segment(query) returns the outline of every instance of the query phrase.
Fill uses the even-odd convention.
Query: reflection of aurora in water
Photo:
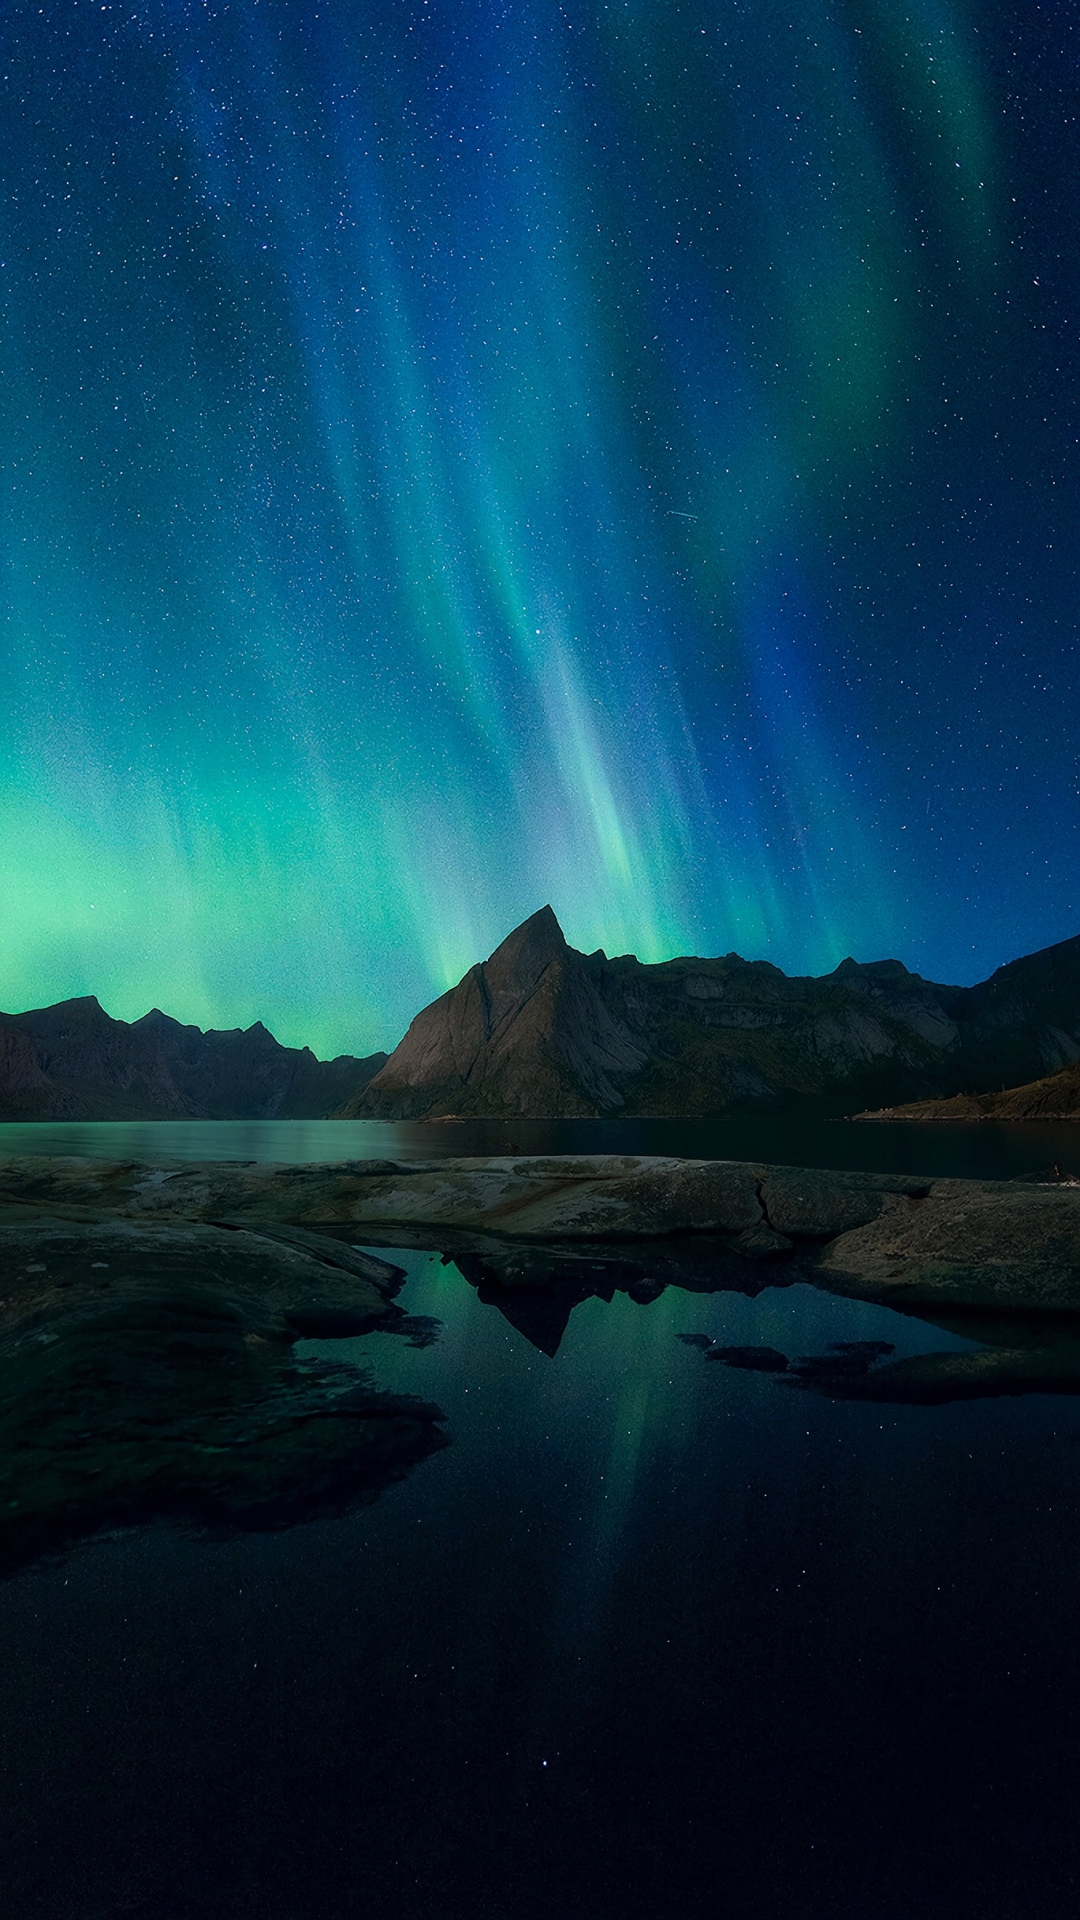
[[[450,1440],[372,1504],[296,1504],[279,1531],[216,1528],[211,1542],[156,1525],[82,1545],[0,1582],[4,1639],[21,1652],[0,1669],[6,1888],[28,1920],[124,1902],[166,1920],[256,1908],[270,1920],[371,1908],[432,1920],[464,1914],[711,1917],[721,1871],[727,1912],[762,1916],[1067,1914],[1078,1858],[1073,1796],[1077,1691],[1075,1535],[1080,1469],[1080,1352],[1031,1347],[1027,1396],[948,1405],[858,1404],[859,1377],[835,1362],[862,1351],[874,1373],[928,1367],[953,1387],[980,1352],[964,1332],[797,1284],[746,1295],[672,1286],[645,1305],[623,1292],[580,1300],[551,1359],[435,1253],[403,1249],[403,1307],[442,1328],[433,1345],[371,1333],[294,1347],[300,1369],[370,1368],[381,1387],[446,1411]],[[811,1390],[790,1390],[776,1374],[705,1364],[710,1345],[818,1357]],[[1025,1334],[1016,1320],[982,1332],[1012,1342],[1009,1380],[976,1383],[990,1395],[1017,1389]],[[216,1476],[252,1470],[225,1452],[211,1460]],[[56,1343],[27,1379],[63,1366]],[[244,1377],[228,1400],[249,1421]]]
[[[726,0],[698,16],[653,0],[591,12],[277,1],[230,11],[150,0],[135,12],[7,8],[0,30],[12,105],[3,139],[14,220],[6,247],[8,640],[5,897],[17,905],[2,993],[10,1007],[90,989],[126,1018],[154,1003],[207,1025],[265,1019],[284,1040],[357,1050],[398,1039],[407,1016],[547,897],[576,945],[661,956],[733,947],[811,971],[892,948],[934,977],[974,978],[1005,958],[1075,931],[1075,745],[1059,736],[1072,630],[1074,347],[1062,332],[1075,288],[1072,155],[1052,118],[1028,140],[1054,33],[943,4],[740,8]]]

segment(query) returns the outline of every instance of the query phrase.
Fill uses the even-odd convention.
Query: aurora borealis
[[[947,0],[631,0],[575,5],[467,0],[116,0],[12,1],[2,10],[4,723],[1,1005],[11,1011],[88,991],[124,1019],[155,1005],[205,1026],[265,1021],[283,1041],[332,1052],[394,1045],[414,1011],[546,900],[575,945],[654,958],[732,950],[802,972],[891,953],[936,979],[965,981],[1080,928],[1080,751],[1076,721],[1080,252],[1076,15]]]

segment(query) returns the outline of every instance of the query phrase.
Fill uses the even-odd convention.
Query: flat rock
[[[456,1235],[555,1247],[708,1238],[745,1272],[757,1261],[774,1273],[809,1265],[823,1284],[871,1296],[985,1306],[1080,1308],[1080,1188],[971,1181],[936,1181],[884,1175],[643,1156],[477,1157],[408,1166],[382,1160],[298,1166],[210,1163],[178,1166],[27,1157],[0,1161],[0,1218],[31,1222],[46,1213],[86,1226],[118,1219],[158,1226],[221,1222],[281,1245],[281,1254],[351,1269],[357,1282],[376,1271],[369,1255],[341,1250],[348,1237],[444,1246]]]
[[[827,1239],[865,1225],[877,1217],[888,1197],[898,1195],[921,1197],[929,1193],[933,1181],[908,1176],[782,1167],[764,1167],[756,1170],[761,1203],[768,1223],[778,1233],[789,1236]]]
[[[960,1181],[935,1182],[926,1198],[891,1197],[874,1220],[831,1241],[819,1257],[818,1272],[830,1287],[879,1298],[890,1304],[936,1302],[1005,1309],[1074,1309],[1080,1307],[1080,1190]]]
[[[140,1218],[284,1222],[314,1227],[393,1223],[474,1230],[543,1239],[660,1236],[688,1232],[826,1237],[871,1220],[889,1195],[926,1191],[928,1183],[874,1175],[751,1166],[747,1163],[640,1156],[473,1157],[411,1166],[377,1161],[294,1166],[205,1163],[177,1167],[24,1157],[0,1162],[0,1200],[32,1207],[67,1207]]]
[[[301,1189],[289,1178],[245,1182],[246,1197],[235,1213],[252,1216],[284,1204],[305,1209],[300,1218],[469,1229],[544,1240],[655,1236],[687,1231],[738,1233],[761,1224],[761,1211],[752,1170],[740,1164],[628,1156],[563,1156],[547,1158],[495,1158],[446,1161],[357,1180],[321,1168],[322,1178]]]

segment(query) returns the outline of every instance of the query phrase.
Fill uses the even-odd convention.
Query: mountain
[[[1051,1075],[1020,1086],[981,1094],[959,1094],[947,1099],[917,1102],[858,1115],[859,1119],[952,1122],[1000,1121],[1005,1122],[1040,1122],[1080,1121],[1080,1064],[1072,1064]]]
[[[1080,1061],[1080,937],[1012,962],[974,988],[929,983],[894,959],[861,965],[849,958],[824,978],[789,977],[766,961],[684,958],[649,966],[630,956],[584,955],[568,945],[550,906],[518,926],[489,958],[419,1014],[393,1054],[319,1062],[309,1049],[283,1048],[259,1022],[245,1030],[203,1032],[154,1010],[132,1024],[112,1019],[92,996],[0,1019],[0,1119],[77,1119],[347,1117],[705,1115],[768,1107],[836,1114],[994,1091],[1010,1085],[1034,1101],[1047,1074],[1055,1100],[1073,1085],[1059,1071]]]
[[[584,955],[568,945],[550,906],[518,926],[486,962],[471,967],[460,983],[421,1012],[389,1060],[342,1109],[343,1115],[409,1119],[444,1116],[708,1115],[770,1105],[831,1114],[1035,1078],[1080,1058],[1080,937],[1011,963],[977,986],[966,988],[929,983],[894,959],[862,964],[847,958],[827,977],[789,977],[763,960],[681,958],[650,966],[631,956]]]
[[[322,1118],[358,1092],[388,1058],[381,1052],[362,1060],[343,1055],[331,1062],[320,1062],[309,1049],[283,1048],[259,1022],[247,1030],[208,1031],[184,1025],[155,1009],[133,1024],[112,1019],[91,995],[18,1015],[0,1014],[0,1119]]]

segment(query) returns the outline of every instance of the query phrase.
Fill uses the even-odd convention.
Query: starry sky
[[[282,1040],[331,1053],[394,1045],[412,1014],[546,900],[575,945],[650,959],[733,950],[803,973],[892,954],[937,980],[971,982],[1005,960],[1080,931],[1080,698],[1077,693],[1080,375],[1080,23],[1074,7],[987,0],[135,0],[8,0],[0,12],[3,596],[0,1005],[11,1011],[88,991],[125,1019],[156,1005],[203,1026],[265,1021]]]

